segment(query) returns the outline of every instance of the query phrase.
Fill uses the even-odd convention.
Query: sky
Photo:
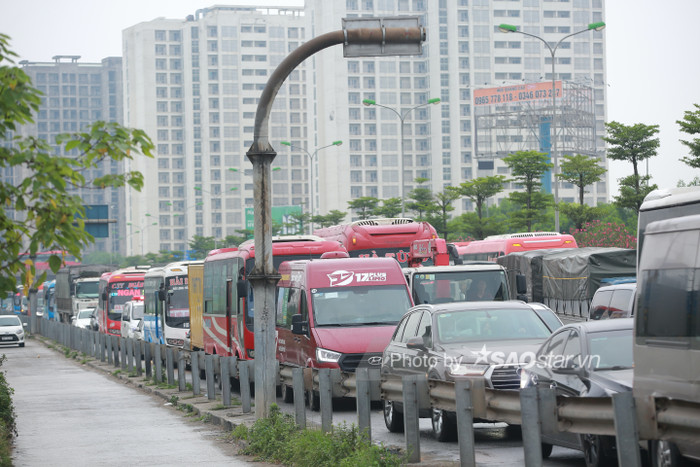
[[[700,14],[700,0],[605,0],[607,96],[607,120],[629,125],[640,123],[659,126],[658,137],[660,141],[658,156],[649,160],[648,171],[654,183],[663,188],[675,186],[679,180],[689,181],[700,174],[700,169],[693,169],[679,160],[689,152],[678,140],[690,139],[691,135],[682,134],[676,121],[682,119],[685,111],[695,110],[693,104],[700,104],[700,62],[697,49],[700,45],[700,28],[696,27]],[[81,55],[81,62],[98,62],[106,56],[122,56],[121,31],[131,26],[158,18],[184,18],[199,9],[221,4],[273,6],[303,6],[303,0],[257,0],[253,1],[217,0],[120,0],[116,1],[74,0],[0,0],[0,32],[11,37],[10,48],[19,55],[19,60],[50,61],[53,55]],[[632,174],[631,163],[610,161],[611,197],[617,194],[617,179]],[[648,170],[645,163],[640,169],[643,174]]]

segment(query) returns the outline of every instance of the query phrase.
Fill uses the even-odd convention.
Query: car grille
[[[364,353],[362,354],[344,354],[340,359],[338,363],[342,371],[347,372],[355,372],[358,367],[376,368],[379,369],[381,365],[382,353]]]
[[[490,378],[492,387],[495,389],[520,389],[520,383],[519,366],[504,366],[494,368]]]
[[[0,342],[5,342],[3,343],[12,342],[16,342],[19,340],[17,335],[15,334],[7,334],[0,336]]]

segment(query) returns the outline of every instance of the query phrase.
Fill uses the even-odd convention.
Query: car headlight
[[[489,368],[489,365],[475,364],[459,364],[457,365],[453,365],[449,367],[449,373],[453,376],[483,376]]]
[[[321,348],[316,348],[316,360],[320,362],[331,363],[337,363],[342,355],[341,353]]]
[[[537,374],[533,373],[521,368],[520,371],[520,389],[536,386],[538,382],[538,378]]]
[[[17,335],[20,336],[24,334],[24,333],[23,329],[18,329],[16,332]]]

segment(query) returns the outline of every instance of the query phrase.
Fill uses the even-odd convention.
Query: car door
[[[413,374],[412,367],[412,357],[418,353],[414,350],[407,348],[406,343],[410,337],[416,337],[418,326],[422,316],[422,310],[416,310],[405,317],[406,323],[401,339],[393,342],[392,347],[388,353],[389,363],[391,369],[391,373],[398,376],[409,374]]]

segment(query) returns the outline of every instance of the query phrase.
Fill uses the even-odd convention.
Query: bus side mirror
[[[522,274],[517,274],[515,278],[516,280],[516,288],[517,298],[520,300],[527,301],[527,285],[526,276]]]
[[[304,321],[301,314],[293,314],[292,317],[292,334],[305,335],[308,333],[308,322]]]
[[[237,282],[237,293],[239,298],[247,298],[249,294],[250,286],[249,282],[244,279],[239,279]]]
[[[103,290],[101,297],[103,301],[107,301],[108,300],[108,296],[106,288],[105,290]]]
[[[160,301],[165,301],[166,297],[166,294],[164,290],[163,289],[159,289],[157,292],[157,299]]]

